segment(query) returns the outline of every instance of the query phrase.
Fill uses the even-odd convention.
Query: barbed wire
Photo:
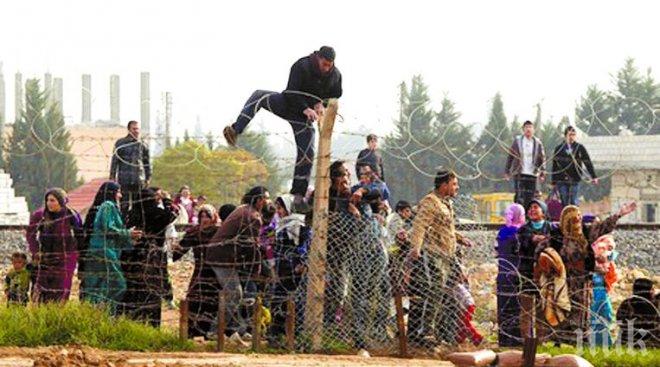
[[[325,219],[329,226],[325,289],[309,289],[305,273],[312,264],[302,242],[302,232],[310,229],[310,222],[285,216],[295,223],[295,230],[269,222],[260,223],[261,238],[255,235],[234,235],[222,241],[212,241],[217,228],[211,227],[212,235],[204,234],[201,228],[174,235],[165,235],[174,219],[156,225],[151,213],[141,212],[142,223],[129,223],[145,232],[139,240],[130,241],[125,224],[112,231],[97,224],[87,236],[87,241],[103,239],[96,248],[82,241],[75,251],[46,249],[50,228],[69,227],[68,237],[82,236],[67,216],[52,223],[36,222],[37,258],[35,273],[35,302],[47,301],[49,297],[68,297],[73,270],[65,266],[69,261],[78,262],[77,277],[82,280],[81,299],[111,305],[115,312],[160,326],[163,302],[175,299],[168,264],[168,245],[177,253],[186,252],[178,245],[186,243],[193,254],[178,260],[196,264],[190,280],[178,285],[187,289],[188,335],[214,339],[223,302],[227,333],[244,342],[261,332],[273,346],[284,346],[286,329],[293,327],[296,350],[311,349],[310,333],[321,334],[326,348],[363,349],[388,354],[397,352],[399,335],[405,333],[413,344],[421,349],[444,343],[456,349],[466,338],[475,344],[490,343],[498,332],[517,343],[522,343],[522,334],[514,332],[520,320],[538,309],[521,309],[522,284],[532,282],[537,293],[543,290],[516,267],[509,276],[516,285],[508,293],[497,290],[497,265],[516,265],[498,260],[494,253],[494,236],[477,223],[468,228],[467,237],[475,242],[475,247],[460,250],[458,254],[441,254],[450,267],[442,271],[426,251],[420,261],[408,261],[409,249],[388,231],[388,225],[400,215],[392,212],[387,222],[364,201],[359,215],[345,211],[331,211]],[[400,160],[412,167],[418,179],[429,181],[437,173],[426,169],[414,158],[425,152],[432,152],[435,158],[459,163],[474,172],[459,176],[461,180],[484,179],[498,183],[504,178],[486,173],[481,163],[496,150],[508,155],[511,136],[503,136],[502,132],[482,130],[494,142],[471,162],[465,157],[476,152],[476,144],[459,155],[453,153],[447,138],[451,125],[428,144],[411,132],[413,114],[429,106],[420,104],[406,119],[408,123],[407,137],[401,145],[391,145],[392,139],[387,139],[383,149],[387,159]],[[304,330],[305,302],[309,291],[318,292],[324,303],[324,322],[315,330]],[[49,131],[47,137],[40,136],[32,121],[30,138],[38,143],[38,151],[24,156],[42,154],[47,150],[63,154],[71,154],[53,142],[67,130]],[[471,197],[458,196],[453,203],[457,218],[472,218],[482,214]],[[511,296],[521,311],[517,314],[506,314],[498,320],[491,302],[499,296]],[[166,161],[159,163],[176,169],[199,163],[208,173],[221,172],[199,158],[206,146],[200,143],[187,162],[179,164]],[[543,340],[556,340],[566,330],[549,324],[541,314],[539,328],[544,330]],[[215,176],[223,180],[218,190],[228,190],[251,177],[249,172],[240,177],[229,174]],[[283,174],[299,163],[298,159],[277,157],[275,172]],[[576,303],[574,312],[582,311],[607,324],[613,320],[595,313],[585,305]],[[633,259],[625,265],[643,267],[655,273],[658,264]],[[253,224],[247,216],[234,222],[240,230],[254,231]],[[78,136],[75,141],[94,142],[113,141],[113,137]],[[289,132],[259,132],[263,136],[283,138],[292,143]],[[75,159],[110,158],[112,154],[80,153]],[[366,138],[367,132],[344,131],[335,135]],[[153,199],[139,197],[130,204],[135,208],[141,208]],[[651,250],[659,234],[654,231],[644,242]],[[265,163],[262,156],[236,163],[244,166],[256,162]],[[351,159],[359,150],[347,149],[341,158]],[[398,296],[403,304],[403,314],[396,311],[395,302]],[[222,251],[230,251],[226,258],[208,260]],[[618,169],[600,172],[599,177],[611,177]],[[147,140],[161,141],[165,135],[150,135]],[[649,129],[656,124],[656,111],[647,105],[654,117]],[[439,286],[435,274],[446,278],[445,284]],[[572,299],[579,290],[571,289],[568,298]],[[397,318],[403,318],[403,331],[399,326]],[[313,140],[308,147],[296,147],[303,150],[312,149]],[[153,212],[172,212],[165,207]],[[113,243],[123,237],[124,245]],[[122,161],[126,165],[139,166],[132,162]],[[406,152],[413,144],[419,148]],[[555,155],[549,155],[546,161],[551,162]],[[262,314],[258,322],[250,321]],[[109,171],[99,168],[98,173]]]

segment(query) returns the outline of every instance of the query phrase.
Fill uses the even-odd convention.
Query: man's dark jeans
[[[263,108],[288,121],[292,128],[297,148],[297,155],[295,164],[293,184],[292,185],[291,194],[305,195],[309,184],[314,156],[314,141],[315,131],[313,123],[307,121],[306,117],[301,111],[294,113],[288,110],[287,107],[284,94],[276,92],[263,90],[256,90],[247,101],[236,121],[232,126],[238,134],[241,134],[260,109]]]
[[[572,205],[578,205],[579,183],[567,182],[561,182],[557,184],[557,189],[563,206]]]
[[[520,204],[525,208],[527,208],[529,204],[534,197],[536,190],[537,176],[521,174],[514,177],[515,194],[514,201]]]

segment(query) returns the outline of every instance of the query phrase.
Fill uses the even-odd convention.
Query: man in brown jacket
[[[205,266],[209,266],[215,274],[220,290],[226,291],[226,320],[228,320],[227,334],[229,335],[238,330],[240,319],[238,315],[238,308],[243,296],[243,288],[241,284],[241,271],[257,265],[260,260],[257,241],[262,221],[261,211],[267,204],[269,200],[269,193],[265,187],[258,186],[249,190],[243,197],[242,204],[233,211],[220,226],[207,247],[205,257]]]
[[[409,327],[408,333],[412,343],[425,346],[429,332],[423,329],[435,325],[433,333],[437,342],[446,341],[454,344],[455,340],[446,340],[448,335],[454,334],[456,327],[441,321],[446,321],[443,314],[447,309],[447,304],[451,301],[453,268],[457,265],[456,254],[456,247],[457,243],[470,247],[472,243],[455,231],[455,215],[451,199],[457,195],[459,190],[458,179],[454,172],[444,171],[439,171],[435,177],[434,190],[423,198],[419,203],[416,217],[413,222],[410,244],[409,262],[412,266],[410,286],[411,297]]]
[[[526,207],[533,198],[536,191],[537,180],[545,181],[545,156],[543,144],[538,138],[534,136],[534,124],[529,120],[522,123],[523,135],[516,137],[510,147],[505,169],[505,177],[508,181],[513,176],[515,194],[514,201]]]

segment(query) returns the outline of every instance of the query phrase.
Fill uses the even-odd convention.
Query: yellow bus
[[[514,195],[513,193],[501,193],[477,194],[472,195],[477,204],[476,207],[477,212],[475,216],[478,222],[485,223],[504,223],[504,219],[503,214],[509,204],[513,203]]]

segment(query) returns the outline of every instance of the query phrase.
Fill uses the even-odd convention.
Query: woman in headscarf
[[[218,313],[218,295],[219,290],[214,272],[205,260],[206,245],[208,245],[218,228],[218,216],[213,206],[206,204],[200,207],[198,213],[198,225],[188,229],[179,244],[173,248],[173,260],[178,261],[192,248],[195,262],[194,270],[189,285],[186,296],[189,308],[188,321],[188,337],[202,336],[207,338],[214,327],[213,323]]]
[[[308,251],[312,238],[311,228],[307,224],[304,215],[293,213],[292,208],[294,197],[290,195],[282,195],[276,199],[277,214],[280,218],[275,231],[275,241],[273,255],[275,261],[276,277],[276,282],[273,288],[271,307],[273,316],[273,324],[269,330],[269,341],[273,347],[282,347],[281,338],[285,333],[287,313],[287,303],[288,297],[293,297],[295,314],[300,316],[304,307],[305,295],[305,289],[302,285],[306,268],[306,263]],[[297,332],[300,328],[300,317],[296,317],[296,323],[294,327]]]
[[[195,218],[195,208],[197,204],[196,200],[192,196],[191,191],[189,186],[183,185],[175,196],[173,204],[178,207],[179,213],[188,220],[188,223],[193,223]]]
[[[120,260],[121,252],[132,247],[132,240],[142,236],[141,230],[127,229],[122,218],[118,204],[122,196],[119,184],[109,181],[101,185],[95,197],[93,205],[86,217],[84,227],[89,238],[88,243],[88,248],[83,258],[83,267],[81,299],[97,304],[106,304],[113,315],[117,313],[117,307],[126,290],[126,281],[121,266]]]
[[[128,215],[127,227],[141,230],[143,235],[132,248],[122,252],[121,256],[122,268],[127,280],[127,290],[123,297],[123,312],[135,320],[148,321],[153,327],[159,327],[161,320],[161,308],[162,300],[166,299],[170,289],[167,265],[167,254],[164,247],[166,228],[176,219],[177,213],[173,208],[171,200],[162,197],[163,207],[158,206],[156,190],[149,188],[141,190],[139,201],[134,204]]]
[[[517,232],[525,223],[525,210],[522,205],[515,203],[507,207],[504,215],[505,223],[500,229],[497,236],[496,248],[498,259],[497,292],[498,322],[498,343],[501,347],[505,346],[510,347],[521,345],[519,320],[520,314],[520,309],[518,301],[519,281],[518,267],[520,262],[519,257],[519,251],[520,245],[518,241]]]
[[[65,191],[59,188],[54,188],[47,191],[44,197],[44,207],[40,208],[32,214],[26,235],[29,249],[36,267],[36,273],[33,291],[33,299],[37,302],[59,302],[68,300],[78,257],[78,244],[82,241],[83,235],[81,218],[75,210],[67,206],[68,199]]]
[[[534,303],[535,298],[538,301],[539,287],[534,281],[534,270],[536,261],[542,250],[549,246],[557,234],[558,230],[554,224],[547,220],[547,206],[541,199],[533,199],[528,205],[526,209],[528,220],[518,231],[517,236],[519,245],[518,258],[519,264],[517,269],[519,282],[518,297],[520,308],[520,337],[531,337],[533,312],[542,316],[539,311],[541,307],[540,302]],[[537,317],[536,330],[539,338],[543,338],[548,330],[544,322],[537,322],[543,318]]]
[[[618,213],[610,216],[605,221],[588,224],[584,223],[580,209],[576,206],[570,205],[565,207],[562,211],[559,224],[561,234],[559,239],[552,244],[559,253],[566,268],[571,310],[567,319],[559,327],[556,334],[558,341],[576,345],[578,338],[587,338],[590,324],[590,309],[593,287],[592,278],[595,267],[595,258],[590,239],[595,239],[613,231],[619,218],[633,212],[636,208],[636,204],[632,202],[623,205]]]

